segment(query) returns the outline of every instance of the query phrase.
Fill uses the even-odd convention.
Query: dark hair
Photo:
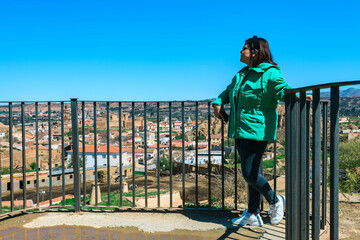
[[[256,49],[257,51],[255,57],[252,57],[252,54],[251,55],[251,66],[249,67],[255,67],[264,62],[270,63],[274,65],[277,65],[273,60],[271,52],[269,46],[268,42],[263,38],[257,38],[257,36],[253,36],[253,37],[246,40],[245,42],[250,48],[251,53],[255,52]]]

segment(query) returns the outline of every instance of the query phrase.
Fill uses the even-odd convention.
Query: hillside
[[[360,97],[360,89],[356,88],[349,88],[345,90],[340,90],[340,97]],[[330,92],[323,92],[322,94],[321,92],[321,97],[328,98],[330,98]]]

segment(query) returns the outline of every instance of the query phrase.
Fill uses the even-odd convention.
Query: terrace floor
[[[265,225],[262,227],[247,227],[239,228],[231,225],[231,218],[236,217],[237,213],[173,213],[123,212],[95,213],[91,212],[69,213],[54,212],[52,213],[33,213],[15,217],[2,221],[0,227],[0,239],[80,239],[121,239],[125,240],[130,239],[187,239],[271,239],[285,239],[285,219],[278,225],[274,226],[269,224],[269,218],[264,213],[263,218]]]

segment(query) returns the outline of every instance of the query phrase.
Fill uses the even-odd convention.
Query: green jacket
[[[279,66],[268,63],[261,63],[255,68],[246,67],[240,70],[234,77],[231,83],[219,96],[212,104],[222,105],[230,103],[231,109],[229,119],[229,126],[228,131],[229,137],[261,141],[268,141],[276,139],[277,121],[278,115],[276,110],[280,99],[283,102],[285,97],[284,90],[290,88],[281,75]]]

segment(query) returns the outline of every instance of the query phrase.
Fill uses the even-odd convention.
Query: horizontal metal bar
[[[306,91],[311,90],[328,88],[335,87],[346,86],[351,85],[355,85],[360,84],[360,80],[355,80],[353,81],[347,81],[330,83],[315,85],[308,86],[300,88],[296,88],[288,89],[285,90],[285,94],[294,93],[302,91]]]
[[[2,103],[10,103],[8,102],[15,103],[19,103],[17,104],[25,103],[29,104],[30,103],[43,103],[45,104],[49,102],[52,103],[62,103],[60,102],[70,103],[70,101],[66,100],[67,101],[62,100],[56,101],[31,101],[33,100],[23,101],[17,100],[15,101],[0,101],[0,105]]]
[[[203,103],[212,102],[212,100],[188,100],[184,101],[180,100],[162,101],[125,101],[113,100],[115,101],[109,100],[103,100],[99,101],[93,100],[82,100],[80,101],[89,102],[104,102],[120,103],[118,102],[125,103],[158,103],[156,102],[163,103],[167,103],[171,102],[173,103],[177,103],[181,104],[183,102],[195,103],[196,102]]]

